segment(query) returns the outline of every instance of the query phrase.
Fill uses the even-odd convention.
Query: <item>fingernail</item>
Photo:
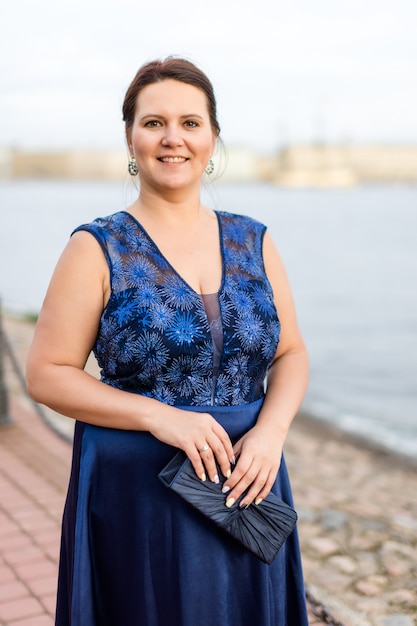
[[[201,479],[203,482],[206,481],[206,474],[204,473],[201,474]]]
[[[219,484],[219,476],[216,474],[213,479],[213,481],[215,484]]]
[[[263,498],[257,498],[255,501],[255,505],[258,505],[262,502]]]
[[[249,505],[244,502],[241,502],[239,506],[239,508],[247,508]]]
[[[235,499],[233,498],[229,498],[226,502],[226,507],[230,508],[231,507],[232,507],[235,502]]]
[[[226,478],[230,478],[231,474],[231,470],[229,468],[226,473]]]
[[[222,488],[222,493],[224,493],[224,494],[230,491],[230,487],[226,485],[225,484]]]
[[[234,466],[236,463],[236,458],[233,454],[231,461],[231,462]]]

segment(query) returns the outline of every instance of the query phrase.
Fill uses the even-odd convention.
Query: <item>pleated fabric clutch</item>
[[[210,520],[237,540],[248,550],[263,562],[271,564],[279,550],[293,530],[297,520],[297,512],[279,498],[271,492],[259,505],[252,504],[246,508],[240,508],[239,503],[244,496],[244,493],[231,508],[225,507],[225,495],[221,490],[224,477],[218,485],[208,480],[203,482],[197,476],[187,456],[180,450],[158,475],[162,482]]]

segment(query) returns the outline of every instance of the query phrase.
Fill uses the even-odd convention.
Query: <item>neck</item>
[[[196,192],[187,194],[175,192],[162,195],[147,191],[146,189],[141,189],[139,197],[129,209],[138,216],[148,217],[155,221],[163,220],[167,223],[176,223],[185,221],[189,224],[192,220],[198,220],[205,209],[201,206],[199,188]]]

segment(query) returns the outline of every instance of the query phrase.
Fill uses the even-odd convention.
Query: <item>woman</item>
[[[199,479],[219,482],[217,464],[224,476],[225,507],[233,507],[243,493],[248,490],[239,506],[257,505],[271,490],[291,504],[291,494],[282,453],[286,433],[305,393],[308,375],[307,355],[298,327],[289,285],[279,256],[263,224],[247,217],[214,211],[200,204],[200,186],[205,170],[209,171],[219,132],[213,88],[206,76],[189,61],[173,57],[143,65],[127,91],[123,108],[130,159],[129,172],[140,179],[139,198],[127,209],[77,228],[57,264],[42,308],[27,364],[28,388],[33,398],[76,420],[73,463],[64,517],[56,621],[57,626],[254,626],[303,626],[307,621],[297,533],[291,534],[271,565],[264,564],[187,505],[160,482],[157,475],[179,448],[187,454]],[[83,371],[92,348],[102,369],[100,382]]]

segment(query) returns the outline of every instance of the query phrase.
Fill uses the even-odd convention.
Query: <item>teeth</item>
[[[160,159],[163,162],[172,163],[176,163],[185,162],[186,160],[186,158],[182,157],[164,157]]]

